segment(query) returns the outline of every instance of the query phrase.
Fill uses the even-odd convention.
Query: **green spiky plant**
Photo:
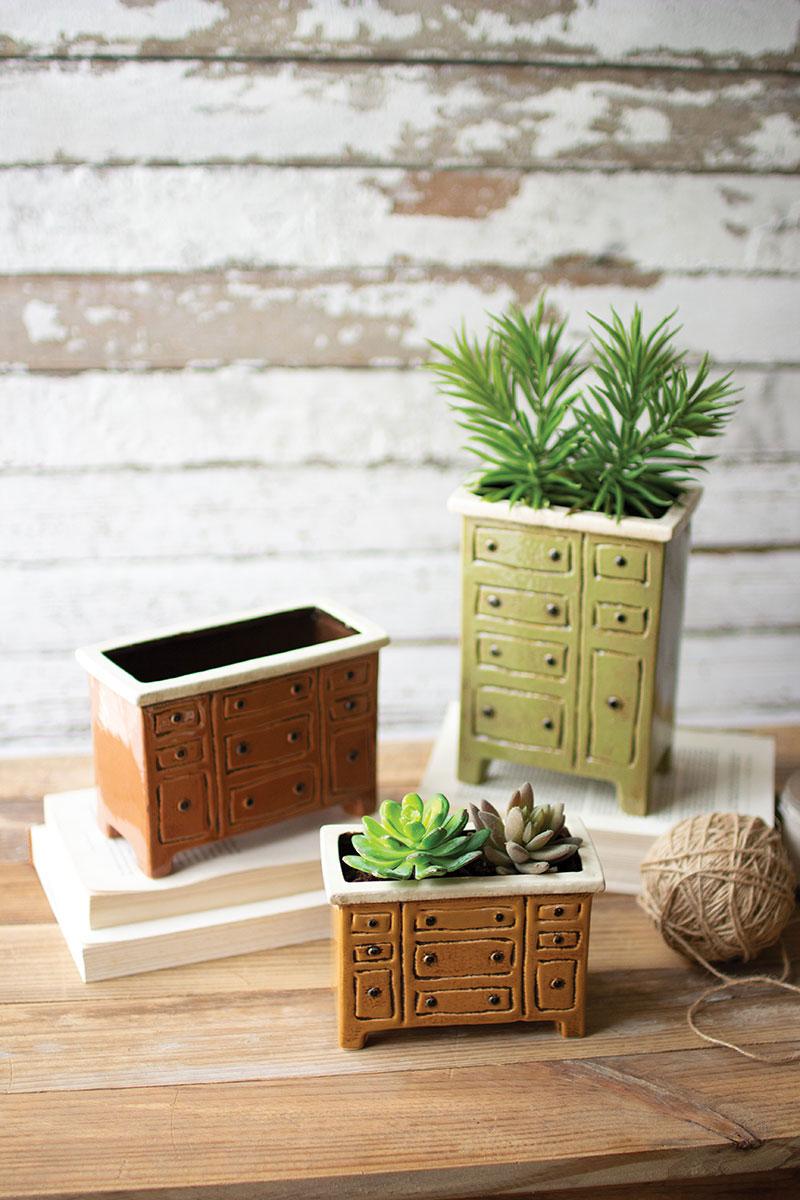
[[[356,855],[343,855],[343,861],[355,870],[383,879],[407,880],[454,874],[480,856],[482,847],[490,835],[489,830],[465,831],[468,812],[463,809],[451,814],[448,800],[440,793],[424,803],[418,794],[407,794],[400,804],[387,800],[380,806],[379,819],[368,816],[362,818],[364,833],[355,835],[352,840]]]
[[[592,362],[581,366],[576,360],[579,351],[561,352],[560,345],[566,324],[546,322],[543,298],[530,318],[513,305],[505,315],[490,315],[490,329],[483,343],[469,339],[463,328],[452,348],[430,342],[443,361],[428,364],[469,435],[467,446],[484,464],[471,489],[487,500],[504,500],[536,507],[563,505],[575,510],[600,511],[619,520],[626,515],[657,517],[664,513],[713,457],[693,449],[695,438],[719,436],[736,405],[730,374],[711,380],[707,355],[691,376],[674,341],[678,331],[671,314],[646,333],[638,305],[627,326],[613,309],[609,322],[593,315]],[[588,385],[577,386],[587,368],[594,369]]]

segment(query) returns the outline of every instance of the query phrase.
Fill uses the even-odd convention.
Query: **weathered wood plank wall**
[[[444,337],[462,317],[479,330],[489,309],[532,300],[546,284],[553,309],[571,316],[576,337],[586,333],[586,310],[639,303],[655,318],[679,304],[688,347],[735,369],[746,400],[724,441],[696,523],[680,696],[683,719],[731,724],[796,718],[800,710],[800,225],[797,2],[538,0],[480,3],[291,0],[279,6],[240,0],[87,0],[79,6],[11,1],[0,8],[0,497],[2,540],[0,737],[7,747],[76,743],[87,738],[85,687],[70,650],[81,641],[321,589],[370,613],[394,633],[381,681],[384,730],[432,730],[457,683],[457,528],[443,501],[466,467],[452,422],[419,365],[427,337]]]

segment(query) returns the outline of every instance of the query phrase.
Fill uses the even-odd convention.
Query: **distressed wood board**
[[[466,0],[433,0],[417,6],[402,0],[367,0],[356,7],[347,0],[292,0],[253,7],[251,0],[165,0],[157,7],[118,0],[86,0],[78,6],[64,6],[57,0],[43,0],[34,7],[14,1],[0,17],[0,52],[7,55],[190,57],[210,55],[264,58],[279,57],[474,60],[574,63],[607,62],[785,69],[798,67],[796,8],[792,0],[771,0],[770,5],[730,4],[722,22],[714,6],[683,0],[665,5],[659,0],[634,0],[621,13],[618,0],[482,0],[480,6]]]
[[[10,60],[0,67],[0,160],[8,165],[90,163],[95,165],[233,163],[320,165],[330,163],[419,167],[488,166],[535,168],[663,169],[673,171],[793,171],[800,160],[797,87],[791,76],[729,75],[715,71],[646,71],[605,67],[565,71],[551,67],[240,61],[206,60],[87,62]],[[162,120],[164,94],[170,97],[170,121]]]
[[[452,1198],[522,1196],[656,1200],[751,1200],[788,1194],[800,1176],[800,1139],[795,1068],[757,1064],[700,1043],[685,1025],[685,1008],[705,983],[702,972],[668,949],[630,897],[604,895],[594,905],[589,981],[589,1037],[564,1041],[545,1026],[425,1031],[382,1037],[361,1053],[337,1048],[327,941],[86,986],[79,982],[29,865],[18,861],[0,865],[0,951],[16,968],[0,977],[0,1016],[3,1030],[0,1075],[0,1195],[22,1200],[35,1197],[200,1198],[364,1196]],[[797,1045],[796,1007],[769,993],[753,992],[734,1006],[716,1005],[701,1019],[723,1036],[735,1026],[752,1048],[779,1053]],[[23,802],[35,805],[43,789],[87,778],[88,759],[0,761],[0,815]],[[399,742],[381,746],[381,792],[398,795],[419,779],[429,747]],[[778,759],[782,772],[800,759],[800,732],[782,730]],[[404,1129],[403,1139],[369,1138],[378,1111],[382,1128]],[[794,960],[800,952],[797,922],[786,941]],[[776,968],[776,952],[767,953],[763,966]]]

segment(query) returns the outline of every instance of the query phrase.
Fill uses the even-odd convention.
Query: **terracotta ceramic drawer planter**
[[[480,783],[490,759],[497,758],[613,781],[622,807],[630,813],[646,814],[653,772],[669,765],[691,515],[701,495],[695,488],[659,519],[625,518],[619,522],[599,514],[485,501],[462,487],[451,498],[449,507],[463,519],[462,658],[461,717],[458,775],[464,782]]]
[[[176,852],[332,804],[342,804],[356,814],[374,809],[378,650],[389,640],[382,630],[367,620],[334,606],[312,605],[234,617],[212,627],[165,631],[133,642],[108,644],[78,650],[78,659],[90,674],[95,765],[101,826],[109,836],[121,834],[131,842],[142,870],[152,876],[168,874]]]
[[[361,1049],[371,1033],[411,1027],[537,1021],[553,1021],[564,1036],[583,1036],[585,1029],[586,973],[592,897],[604,887],[603,874],[593,845],[580,820],[571,819],[571,832],[582,838],[579,870],[534,875],[452,876],[412,882],[379,880],[347,882],[340,857],[357,826],[333,825],[322,828],[321,855],[327,896],[334,908],[340,1045],[349,1049]]]

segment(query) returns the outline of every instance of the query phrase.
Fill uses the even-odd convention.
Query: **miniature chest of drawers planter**
[[[342,1048],[361,1049],[371,1034],[400,1028],[537,1021],[554,1022],[563,1036],[583,1036],[585,1029],[586,973],[592,898],[604,887],[603,874],[593,845],[580,819],[570,819],[571,833],[584,838],[579,852],[582,869],[541,875],[443,877],[414,882],[381,880],[349,882],[343,876],[341,858],[348,836],[360,831],[357,826],[329,825],[321,830],[321,856],[327,896],[334,908],[339,1037]]]
[[[458,776],[467,783],[481,783],[490,759],[498,758],[614,782],[622,808],[630,813],[646,814],[654,770],[669,766],[691,512],[700,498],[700,489],[691,490],[660,519],[625,518],[618,522],[599,514],[486,502],[462,487],[450,499],[449,508],[463,517],[462,674]]]
[[[378,649],[389,640],[376,625],[337,606],[311,604],[294,609],[250,614],[209,627],[169,631],[131,643],[110,644],[80,649],[76,655],[90,675],[94,756],[100,826],[109,836],[122,835],[131,843],[142,871],[153,877],[168,874],[177,852],[337,803],[354,813],[372,812],[375,802]]]

